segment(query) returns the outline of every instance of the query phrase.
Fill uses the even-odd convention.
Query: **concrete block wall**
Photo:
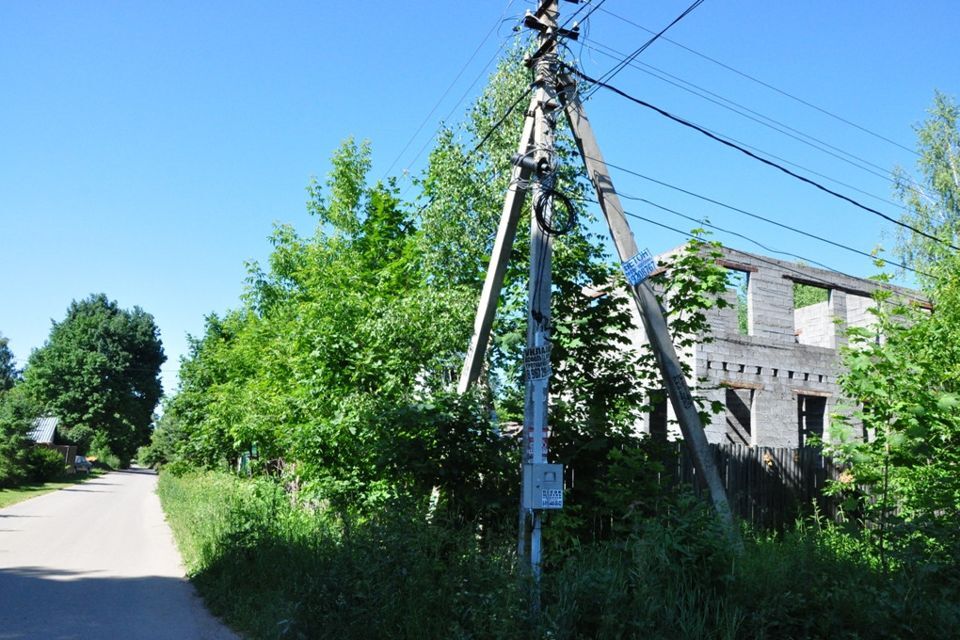
[[[682,355],[693,365],[694,379],[688,381],[695,393],[724,405],[727,388],[750,390],[751,406],[750,445],[796,447],[800,440],[798,417],[798,395],[826,398],[826,418],[840,400],[837,379],[839,363],[837,347],[844,344],[843,330],[846,322],[860,326],[871,318],[866,303],[877,286],[874,282],[824,270],[724,248],[722,265],[749,273],[748,300],[748,335],[741,335],[737,325],[736,307],[710,311],[713,342],[700,342],[692,353]],[[831,289],[829,299],[796,317],[793,308],[793,289],[795,281]],[[710,442],[725,442],[727,437],[726,415],[720,412],[704,427]],[[817,335],[817,344],[803,344],[796,334],[796,326]],[[907,289],[894,288],[895,295],[917,300],[917,294]],[[637,345],[647,341],[641,328],[630,338]],[[735,304],[735,292],[729,291],[724,295]],[[670,420],[675,420],[671,407],[667,412]]]
[[[748,296],[748,334],[767,342],[779,344],[791,344],[795,342],[793,314],[793,283],[783,278],[781,273],[776,270],[767,268],[762,265],[752,265],[756,270],[750,273]]]
[[[801,394],[828,397],[828,407],[832,405],[837,394],[836,378],[838,371],[835,350],[820,347],[765,345],[743,341],[718,340],[700,347],[705,363],[704,377],[708,380],[700,386],[710,400],[725,401],[726,388],[751,389],[753,393],[750,444],[780,447],[798,446],[797,408],[797,396]],[[716,414],[705,428],[710,442],[726,442],[726,414]]]
[[[867,328],[873,327],[876,323],[876,316],[869,310],[875,307],[876,303],[872,298],[859,295],[851,294],[847,296],[847,306],[846,321],[848,326]]]
[[[796,341],[800,344],[832,348],[834,344],[834,326],[830,315],[829,302],[825,301],[794,310],[794,320]]]

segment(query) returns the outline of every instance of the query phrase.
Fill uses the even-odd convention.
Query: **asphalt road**
[[[157,475],[144,469],[112,473],[0,510],[0,640],[17,639],[46,640],[106,638],[236,640],[236,636],[206,611],[185,577],[182,564],[155,493]]]

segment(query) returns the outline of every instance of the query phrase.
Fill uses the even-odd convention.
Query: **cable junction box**
[[[563,509],[563,464],[535,463],[525,463],[523,469],[523,501],[522,505],[525,509],[536,510]]]

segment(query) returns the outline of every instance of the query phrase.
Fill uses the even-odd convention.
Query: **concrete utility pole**
[[[525,367],[526,386],[523,437],[523,488],[525,493],[546,462],[549,432],[548,413],[550,366],[551,300],[552,276],[551,271],[553,238],[543,224],[552,220],[551,196],[540,179],[533,183],[530,236],[530,260]],[[523,158],[519,164],[532,164],[548,174],[556,170],[554,155],[554,129],[556,110],[560,108],[556,93],[556,82],[560,70],[556,53],[558,0],[541,0],[536,13],[526,16],[525,25],[540,31],[538,52],[530,59],[534,69],[535,104],[534,144],[530,158]],[[524,538],[529,538],[530,565],[535,582],[540,576],[542,511],[526,500],[521,500],[519,554],[523,555]],[[558,478],[554,469],[554,481],[562,482],[562,469]],[[530,517],[529,534],[527,521]]]
[[[718,515],[727,527],[732,540],[739,545],[727,496],[695,405],[681,368],[661,306],[646,280],[631,277],[630,263],[642,255],[638,248],[589,122],[578,96],[574,93],[565,102],[565,109],[572,132],[607,222],[619,256],[625,267],[633,299],[639,310],[647,336],[656,355],[661,374],[688,449],[692,452],[695,468],[706,484],[712,501]],[[567,79],[566,86],[575,86]]]

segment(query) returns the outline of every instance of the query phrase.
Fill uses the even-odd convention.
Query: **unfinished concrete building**
[[[845,330],[848,326],[870,327],[876,317],[868,310],[875,304],[872,295],[879,286],[875,282],[809,266],[724,248],[720,264],[729,270],[728,308],[709,311],[714,341],[698,344],[683,356],[695,374],[689,382],[694,393],[721,404],[726,409],[705,426],[709,442],[774,447],[801,447],[813,436],[828,438],[829,416],[840,400],[837,379],[840,366],[838,348],[846,343]],[[669,402],[658,400],[643,427],[651,433],[679,437]],[[884,285],[897,296],[917,300],[921,298],[912,290]],[[647,341],[638,317],[632,340],[636,346]],[[677,250],[658,256],[659,263]]]

